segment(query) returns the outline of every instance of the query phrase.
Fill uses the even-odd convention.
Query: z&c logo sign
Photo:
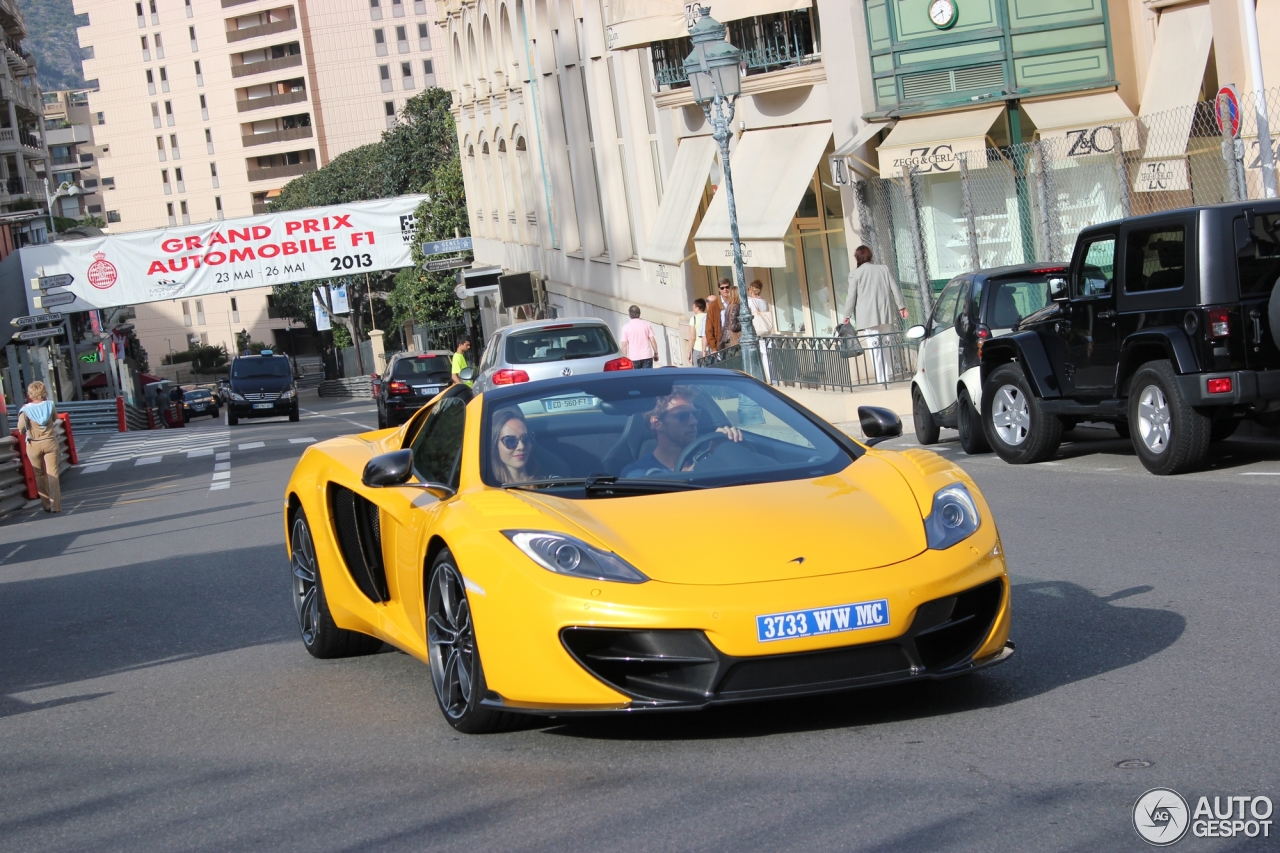
[[[1109,126],[1100,126],[1090,129],[1071,130],[1066,132],[1065,137],[1069,142],[1067,157],[1075,157],[1114,152],[1117,140],[1115,129]]]
[[[1156,846],[1168,846],[1178,841],[1186,834],[1189,824],[1187,803],[1177,792],[1166,788],[1154,788],[1143,794],[1134,805],[1133,814],[1133,825],[1140,836],[1149,843]]]

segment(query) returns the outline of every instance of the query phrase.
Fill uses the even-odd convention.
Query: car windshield
[[[231,375],[232,379],[265,378],[286,378],[291,375],[290,364],[286,358],[275,358],[250,357],[234,359]]]
[[[994,329],[1010,329],[1023,318],[1047,306],[1050,302],[1048,282],[1044,276],[1026,280],[1014,279],[987,281],[986,290],[990,294],[987,321],[987,325]]]
[[[506,362],[510,364],[533,364],[545,362],[609,356],[618,353],[618,347],[608,327],[593,324],[576,326],[550,326],[514,332],[506,339]]]
[[[670,371],[586,376],[573,383],[534,383],[515,393],[486,398],[482,435],[487,437],[481,456],[484,481],[492,486],[553,491],[560,496],[574,498],[611,497],[678,490],[712,488],[825,476],[842,470],[859,454],[856,445],[843,441],[793,407],[787,399],[754,381],[734,374],[689,376]]]
[[[392,371],[392,378],[408,380],[434,380],[447,381],[451,375],[451,362],[449,356],[437,355],[430,355],[399,359],[395,364]]]
[[[199,391],[195,391],[185,392],[184,396],[187,401],[191,401],[209,399],[211,395],[208,391],[201,390]]]

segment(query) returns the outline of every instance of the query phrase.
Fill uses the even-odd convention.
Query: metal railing
[[[372,380],[370,376],[364,375],[342,379],[322,381],[318,387],[318,394],[322,397],[339,397],[372,398]]]
[[[291,17],[281,21],[270,22],[265,24],[227,31],[226,38],[229,43],[272,34],[289,31],[297,27],[296,18]]]
[[[770,336],[761,339],[764,368],[767,380],[774,385],[792,385],[834,390],[849,390],[910,380],[916,369],[917,344],[907,341],[902,331],[862,335],[855,338]],[[734,345],[699,359],[698,366],[742,370],[741,345]],[[860,348],[861,354],[854,354]]]
[[[22,508],[27,500],[27,487],[23,462],[20,456],[19,441],[11,435],[0,437],[0,515],[6,515]]]
[[[299,163],[254,169],[247,169],[247,180],[252,181],[269,180],[295,176],[304,174],[317,170],[317,164],[314,160]]]
[[[420,343],[421,351],[441,350],[454,351],[460,342],[467,337],[467,329],[464,323],[453,323],[431,324],[422,325],[415,323],[413,333]]]
[[[237,111],[242,112],[302,102],[307,99],[307,93],[305,89],[281,93],[275,93],[270,95],[254,98],[237,99]]]
[[[765,15],[728,22],[728,41],[742,50],[742,69],[746,75],[762,74],[815,61],[820,57],[820,47],[815,35],[810,9]],[[686,37],[651,44],[656,82],[661,86],[680,87],[688,85],[688,77],[682,62],[692,52],[692,41]]]
[[[247,76],[299,66],[303,63],[300,53],[288,56],[232,66],[231,70],[233,78]]]
[[[57,404],[59,411],[69,414],[74,434],[81,435],[115,433],[119,431],[118,409],[115,399],[95,400],[61,402]]]
[[[242,146],[247,147],[306,138],[311,138],[313,134],[311,125],[293,128],[286,128],[259,134],[248,134],[242,136]]]

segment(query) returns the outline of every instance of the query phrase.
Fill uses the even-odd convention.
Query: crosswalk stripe
[[[289,444],[306,444],[315,443],[316,439],[313,437],[303,437],[299,438],[289,438]]]
[[[163,431],[157,435],[149,432],[127,433],[110,438],[83,462],[87,466],[136,459],[142,457],[161,457],[168,455],[199,453],[203,451],[212,451],[215,447],[229,445],[229,431],[225,429],[191,430]]]
[[[249,443],[242,443],[238,445],[238,449],[242,451],[250,449],[260,448],[265,446],[265,442],[251,442]]]

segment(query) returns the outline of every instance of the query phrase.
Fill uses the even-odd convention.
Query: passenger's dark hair
[[[693,303],[695,306],[704,312],[706,311],[706,299],[699,297],[694,300]]]

